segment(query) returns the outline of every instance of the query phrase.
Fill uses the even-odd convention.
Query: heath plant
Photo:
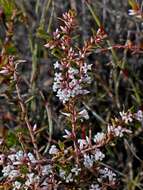
[[[74,10],[63,13],[62,17],[58,18],[60,25],[49,35],[45,33],[43,41],[44,52],[47,50],[52,63],[53,74],[52,87],[52,94],[56,100],[61,106],[60,113],[64,121],[64,127],[62,132],[54,138],[52,135],[52,126],[54,119],[51,115],[49,103],[40,87],[36,89],[36,82],[33,78],[29,84],[24,78],[19,68],[24,64],[27,64],[27,60],[20,59],[8,51],[8,45],[13,40],[15,21],[15,17],[19,18],[20,13],[15,8],[11,13],[10,21],[4,21],[4,10],[0,8],[0,17],[5,23],[7,32],[1,48],[0,61],[0,81],[1,85],[7,85],[7,89],[0,95],[7,99],[14,108],[12,115],[9,110],[7,115],[0,118],[4,122],[0,123],[1,132],[0,141],[0,190],[7,190],[89,190],[100,190],[123,189],[131,190],[134,188],[142,189],[142,178],[137,174],[137,178],[134,179],[133,173],[129,179],[126,175],[124,168],[127,167],[120,160],[124,157],[125,147],[121,156],[116,160],[116,151],[118,155],[118,147],[124,144],[138,161],[142,163],[142,160],[137,155],[133,147],[127,143],[142,130],[143,114],[141,103],[141,97],[134,83],[129,74],[124,62],[119,61],[116,51],[121,51],[124,57],[127,52],[137,55],[142,53],[142,47],[134,44],[129,40],[124,44],[112,44],[110,41],[110,36],[94,12],[90,1],[83,1],[91,13],[98,27],[88,39],[81,41],[78,34],[79,25],[77,17],[78,13]],[[92,88],[94,88],[99,81],[114,105],[116,105],[117,112],[112,114],[108,114],[105,120],[98,114],[91,110],[87,103],[93,100]],[[109,88],[100,77],[98,70],[97,63],[90,60],[93,54],[99,55],[99,54],[112,56],[112,62],[107,64],[112,71],[114,84],[113,82]],[[131,95],[136,103],[127,109],[124,105],[120,106],[120,99],[118,91],[118,86],[121,80],[121,75],[125,81],[129,83],[132,88]],[[49,132],[45,133],[44,123],[41,118],[38,120],[34,110],[38,109],[38,105],[36,108],[36,99],[33,98],[33,93],[38,93],[34,96],[40,96],[39,100],[48,116]],[[142,20],[142,6],[137,1],[129,0],[130,5],[129,16]],[[91,117],[92,113],[99,121],[100,126],[95,129],[95,125],[91,121]],[[25,96],[21,83],[24,81],[27,85],[29,90]],[[32,76],[38,61],[34,62],[34,53],[32,61]],[[12,128],[6,125],[7,120],[17,125]],[[35,99],[33,106],[28,104]],[[101,92],[100,96],[107,98]],[[36,11],[40,10],[37,4]],[[43,25],[44,15],[41,21]],[[45,36],[48,37],[45,44]],[[76,4],[71,4],[75,8]],[[94,101],[98,101],[94,96]],[[36,41],[34,47],[37,47]],[[35,120],[41,121],[36,123]],[[141,181],[137,181],[139,177]],[[31,116],[32,112],[34,116]]]

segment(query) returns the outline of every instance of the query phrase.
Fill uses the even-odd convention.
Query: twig
[[[21,96],[20,91],[18,84],[18,76],[16,71],[17,65],[15,66],[14,77],[15,82],[16,80],[16,84],[15,87],[16,85],[16,90],[18,98],[19,103],[21,108],[22,113],[24,117],[24,120],[26,124],[29,131],[33,146],[34,146],[35,152],[37,159],[38,160],[40,160],[40,156],[38,150],[38,146],[37,146],[35,138],[33,133],[32,128],[31,126],[28,118],[27,113],[26,107],[23,101]]]
[[[52,140],[53,128],[53,124],[52,119],[51,110],[49,106],[48,102],[46,102],[45,98],[41,90],[40,93],[40,94],[45,104],[45,108],[47,113],[48,121],[49,126],[48,124],[49,130],[49,137],[48,141],[49,141],[44,151],[44,154],[47,153],[48,150],[50,146],[50,144]]]

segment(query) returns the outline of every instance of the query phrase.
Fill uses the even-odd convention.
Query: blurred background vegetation
[[[88,1],[82,0],[0,0],[0,51],[6,55],[13,55],[18,59],[27,61],[22,63],[17,67],[21,78],[19,82],[22,97],[27,107],[29,119],[32,125],[37,124],[38,128],[37,134],[38,143],[41,148],[40,151],[45,153],[49,145],[48,140],[53,141],[60,138],[64,128],[67,127],[67,122],[61,112],[65,108],[52,91],[52,85],[54,73],[53,64],[56,60],[50,55],[44,45],[61,22],[58,18],[63,16],[61,15],[70,9],[76,10],[77,14],[78,27],[75,34],[76,41],[81,47],[85,41],[98,30],[98,24],[96,18],[98,17],[108,35],[108,40],[102,44],[103,48],[118,44],[123,45],[130,43],[135,45],[140,51],[135,52],[125,49],[116,49],[112,51],[99,52],[96,48],[93,54],[89,56],[87,61],[93,65],[92,82],[90,88],[91,92],[89,96],[83,99],[79,106],[80,108],[84,107],[89,111],[90,119],[86,125],[96,132],[102,130],[109,121],[111,116],[119,115],[120,111],[129,109],[136,110],[143,108],[143,95],[142,91],[143,87],[143,61],[142,57],[143,49],[143,24],[142,19],[135,18],[128,15],[128,10],[131,8],[128,1],[124,0],[117,1],[113,0],[90,0]],[[143,165],[143,156],[142,147],[143,139],[142,126],[131,126],[134,132],[131,137],[126,140],[120,142],[115,146],[107,147],[108,156],[113,160],[108,159],[109,164],[118,170],[122,178],[121,189],[127,189],[132,190],[139,189],[143,189],[143,173],[142,169]],[[17,143],[15,137],[18,134],[12,131],[16,130],[26,134],[25,125],[21,113],[13,82],[0,75],[0,121],[1,135],[4,135],[6,129],[8,129],[8,146],[12,146]],[[22,136],[24,141],[29,142],[28,136]],[[137,1],[141,5],[143,1]]]

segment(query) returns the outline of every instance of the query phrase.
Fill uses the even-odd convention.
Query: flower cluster
[[[56,92],[57,92],[57,96],[63,103],[63,104],[67,102],[70,98],[74,98],[75,96],[82,95],[89,93],[89,91],[84,89],[83,87],[85,84],[89,84],[91,81],[91,79],[89,75],[88,76],[88,71],[92,70],[91,69],[91,65],[89,65],[86,63],[85,63],[81,65],[72,66],[66,62],[61,61],[59,64],[61,64],[60,70],[56,69],[58,70],[55,74],[53,87],[53,91]],[[70,61],[69,59],[68,61]],[[77,63],[76,61],[75,63]]]
[[[45,164],[41,165],[37,164],[37,160],[36,160],[34,155],[30,152],[28,153],[24,153],[24,152],[20,150],[21,151],[11,153],[7,155],[7,158],[4,158],[4,155],[1,155],[1,163],[0,163],[3,167],[2,172],[3,176],[6,180],[8,182],[12,184],[13,190],[22,189],[26,190],[36,188],[44,189],[44,187],[47,187],[52,174],[52,166],[49,164]]]
[[[106,179],[111,183],[114,183],[116,179],[116,174],[109,169],[110,168],[105,167],[104,169],[99,169],[100,176],[100,180],[103,179],[101,180]]]
[[[53,39],[48,42],[45,46],[46,47],[52,50],[53,54],[59,59],[54,65],[55,72],[53,88],[53,91],[57,93],[57,96],[63,103],[64,104],[69,101],[70,98],[73,98],[80,95],[84,95],[89,93],[89,91],[84,87],[91,83],[91,78],[89,74],[90,70],[91,72],[92,65],[87,63],[86,59],[88,55],[92,52],[92,50],[95,45],[95,44],[99,43],[106,37],[106,33],[104,32],[103,28],[99,28],[96,35],[93,37],[91,37],[89,41],[85,42],[83,47],[81,48],[74,47],[73,44],[72,40],[71,33],[75,28],[76,24],[75,18],[75,14],[73,12],[69,11],[68,13],[63,14],[63,18],[62,21],[64,22],[64,26],[62,26],[53,33]]]
[[[93,167],[93,164],[98,161],[102,161],[105,156],[100,150],[101,149],[96,149],[95,152],[95,154],[90,154],[92,155],[86,154],[84,154],[84,159],[83,164],[86,168],[90,168]]]
[[[49,151],[49,154],[53,155],[57,154],[59,150],[57,149],[55,145],[52,145]]]
[[[94,141],[96,144],[100,144],[105,138],[105,134],[103,132],[99,132],[95,135],[94,136]]]
[[[91,185],[89,190],[101,190],[100,186],[98,185],[100,184],[93,184]]]
[[[7,154],[0,154],[0,164],[2,167],[2,174],[4,181],[4,183],[7,182],[11,184],[13,190],[22,189],[26,190],[30,189],[39,188],[43,190],[49,187],[49,184],[54,183],[58,187],[60,187],[60,184],[69,184],[75,183],[80,188],[80,182],[79,178],[81,178],[81,184],[82,182],[82,177],[84,178],[83,174],[87,174],[90,170],[96,171],[96,176],[93,182],[89,182],[88,187],[91,190],[99,190],[103,188],[103,184],[111,188],[115,186],[117,182],[116,178],[116,174],[108,167],[104,167],[104,164],[102,164],[106,155],[104,147],[111,141],[117,138],[123,137],[124,133],[131,133],[131,130],[126,128],[127,125],[135,120],[141,122],[143,118],[143,112],[140,110],[135,113],[131,113],[130,111],[120,113],[121,117],[112,119],[110,124],[108,124],[106,130],[91,136],[85,136],[85,138],[77,138],[78,160],[78,164],[75,158],[75,154],[74,147],[70,146],[65,148],[65,145],[55,144],[57,145],[52,144],[49,149],[49,155],[41,160],[37,160],[34,155],[30,152],[27,153],[21,150],[17,151],[12,150],[12,152]],[[66,135],[63,135],[65,141],[71,141],[73,136],[72,133],[66,129],[65,131]]]
[[[88,170],[92,169],[96,170],[97,177],[95,183],[90,185],[89,189],[102,189],[102,184],[106,184],[112,188],[112,186],[114,187],[116,183],[116,174],[110,169],[106,167],[103,167],[103,165],[100,165],[100,162],[103,162],[106,155],[103,152],[104,146],[116,138],[121,138],[125,134],[129,134],[133,132],[127,128],[127,124],[134,122],[134,120],[142,121],[143,114],[141,110],[140,110],[136,112],[138,113],[131,113],[130,111],[124,112],[120,112],[120,116],[121,117],[112,119],[110,124],[107,124],[106,130],[101,132],[96,132],[98,133],[93,136],[86,136],[85,138],[77,139],[77,145],[79,153],[80,162],[81,170],[81,172],[83,168]],[[74,178],[72,173],[67,173],[65,170],[61,169],[60,171],[60,175],[65,181],[69,183],[74,181]],[[65,132],[67,134],[62,136],[68,140],[72,140],[72,132],[71,132],[66,129]],[[68,150],[65,154],[67,155]],[[69,180],[69,175],[70,177],[71,180]]]
[[[66,183],[69,183],[75,181],[76,183],[76,176],[80,175],[81,168],[79,166],[78,168],[78,164],[77,166],[76,164],[74,168],[71,168],[70,172],[65,171],[64,169],[60,169],[59,172],[59,176],[64,180],[65,180]]]
[[[123,121],[127,124],[128,124],[128,123],[133,121],[133,117],[132,119],[133,116],[131,112],[129,111],[125,113],[123,110],[121,113],[120,111],[120,115]]]
[[[90,190],[102,190],[103,188],[102,189],[103,184],[108,183],[114,187],[114,186],[116,182],[116,174],[108,168],[106,167],[102,168],[99,168],[99,175],[97,179],[97,182],[96,183],[91,185],[89,189]]]

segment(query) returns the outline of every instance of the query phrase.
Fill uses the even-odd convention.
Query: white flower
[[[89,190],[101,190],[101,187],[100,189],[99,184],[92,184]]]
[[[98,132],[94,137],[94,139],[93,139],[96,144],[100,144],[103,140],[104,142],[105,136],[106,135],[102,132]]]
[[[75,174],[75,176],[79,176],[78,175],[81,170],[82,169],[78,167],[78,165],[75,166],[75,167],[71,169],[71,172]]]
[[[18,181],[15,181],[13,185],[14,188],[12,189],[15,190],[20,189],[22,184]]]
[[[60,89],[60,83],[56,81],[57,82],[54,82],[53,86],[53,90],[55,93],[58,89],[59,87]]]
[[[83,118],[87,120],[89,119],[89,117],[88,113],[86,109],[84,109],[77,114],[80,116],[78,117]]]
[[[50,165],[46,165],[42,167],[42,175],[47,175],[51,173],[52,173],[52,166]]]
[[[10,172],[14,169],[14,166],[12,165],[8,165],[4,167],[2,171],[4,177],[5,177],[9,176]]]
[[[129,9],[128,12],[129,15],[132,16],[136,15],[137,13],[138,12],[132,9]]]
[[[28,173],[27,176],[28,179],[26,180],[25,185],[29,187],[34,181],[34,173]]]
[[[52,145],[49,151],[49,154],[53,155],[58,153],[59,151],[56,147],[55,145]]]
[[[27,176],[28,179],[26,180],[25,185],[29,187],[31,185],[35,183],[38,183],[40,178],[38,177],[40,176],[35,176],[35,174],[33,173],[28,173]]]
[[[90,92],[84,89],[83,88],[82,84],[88,83],[88,85],[91,81],[91,77],[88,75],[87,71],[91,69],[91,67],[89,64],[88,67],[86,63],[85,62],[81,69],[82,71],[79,79],[77,79],[79,74],[79,69],[71,67],[71,65],[67,66],[68,70],[67,71],[69,79],[71,79],[72,80],[64,81],[64,76],[65,74],[61,72],[63,71],[62,64],[58,62],[57,61],[54,65],[55,69],[59,68],[59,72],[55,72],[54,82],[53,87],[53,91],[58,93],[57,94],[56,96],[63,102],[64,105],[68,100],[69,102],[69,99],[78,95],[83,95],[88,93]],[[89,115],[88,117],[86,113],[86,119],[88,119]],[[72,52],[70,50],[70,56]]]
[[[54,69],[59,69],[61,65],[61,64],[58,63],[60,62],[56,61],[56,63],[54,65]]]
[[[18,177],[20,174],[19,170],[13,169],[15,170],[11,170],[9,174],[9,177],[12,179]]]
[[[140,10],[136,10],[130,9],[128,11],[129,16],[135,16],[137,18],[141,19],[142,17],[142,12]]]
[[[76,75],[78,75],[79,70],[71,67],[69,65],[68,72],[67,70],[69,79],[73,79],[72,80],[66,81],[64,81],[64,77],[62,75],[62,71],[57,73],[57,71],[55,74],[53,87],[53,91],[58,93],[57,94],[56,96],[63,102],[64,105],[68,100],[69,102],[69,99],[78,95],[83,95],[88,93],[90,91],[83,89],[82,84],[86,83],[90,83],[91,79],[88,75],[87,73],[80,74],[82,75],[79,80],[78,78],[77,80]]]
[[[108,178],[109,182],[114,182],[116,179],[116,174],[109,169],[105,167],[104,169],[100,169],[99,172],[100,173],[102,178]]]
[[[60,89],[62,83],[63,77],[62,78],[62,73],[58,73],[56,72],[55,74],[53,88],[54,93],[55,92],[59,89]]]
[[[66,129],[65,130],[66,135],[63,135],[63,138],[67,138],[65,139],[71,138],[71,134],[72,136],[71,132]]]
[[[94,160],[94,156],[93,155],[89,155],[85,154],[84,157],[84,162],[83,163],[86,168],[91,168],[93,166]]]
[[[121,111],[123,112],[119,112],[120,115],[123,121],[127,124],[128,124],[128,123],[133,121],[133,117],[132,119],[133,116],[131,112],[127,112]]]
[[[29,152],[27,155],[29,159],[31,162],[35,162],[36,160],[33,154]]]
[[[75,68],[71,67],[68,69],[68,73],[71,75],[77,75],[79,72],[79,70]]]
[[[117,136],[122,137],[123,135],[123,131],[121,126],[117,126],[119,127],[114,128],[114,132],[115,136],[116,136],[119,137]]]
[[[88,66],[87,64],[88,70],[90,70],[92,69],[93,64],[89,64]]]
[[[63,104],[67,102],[69,100],[71,91],[72,90],[68,89],[64,88],[66,89],[58,89],[57,91],[57,95],[55,96],[59,97],[59,98],[63,103]]]
[[[102,161],[103,159],[104,157],[105,159],[105,155],[98,149],[97,148],[94,156],[95,157],[95,161]]]
[[[112,125],[108,125],[107,130],[110,135],[111,132],[113,136],[114,135],[116,137],[122,137],[123,135],[123,133],[132,133],[132,131],[127,129],[120,126],[114,127]]]
[[[66,183],[73,182],[73,180],[72,173],[68,173],[70,174],[66,177],[65,181],[66,179]]]
[[[58,73],[56,72],[55,74],[54,81],[59,81],[63,80],[62,73]]]
[[[84,63],[82,67],[82,70],[84,74],[87,74],[87,71],[90,70],[91,70],[92,64],[88,65],[87,63]]]
[[[23,159],[24,155],[23,151],[19,150],[21,151],[19,151],[15,154],[16,160],[21,161]]]
[[[60,168],[59,172],[59,176],[64,179],[65,179],[66,175],[66,172],[62,169]]]
[[[78,83],[78,80],[74,78],[69,82],[69,87],[73,89],[74,88],[75,88]]]
[[[80,150],[82,150],[83,149],[86,144],[87,146],[87,143],[85,139],[78,139],[78,142]]]
[[[86,139],[78,139],[78,142],[80,150],[81,150],[89,145],[89,138],[90,137],[86,136]]]
[[[7,156],[9,157],[8,158],[13,162],[14,162],[16,158],[15,154],[11,154]]]
[[[142,121],[143,119],[143,114],[142,110],[137,110],[139,111],[135,114],[135,118],[139,121]]]

